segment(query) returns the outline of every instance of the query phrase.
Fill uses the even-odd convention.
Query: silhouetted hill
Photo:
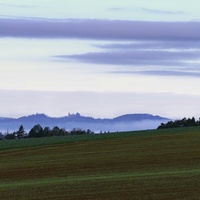
[[[161,116],[156,116],[148,114],[128,114],[124,115],[117,117],[112,120],[115,122],[120,122],[135,121],[150,120],[168,120],[167,118],[159,117]]]
[[[163,117],[146,114],[128,114],[124,115],[111,119],[102,119],[98,118],[98,119],[90,117],[83,116],[78,113],[74,114],[68,114],[68,116],[60,117],[50,117],[44,114],[35,114],[18,118],[0,118],[0,130],[17,130],[21,124],[26,129],[31,129],[35,124],[39,124],[44,127],[46,126],[51,127],[57,126],[61,128],[70,129],[75,128],[90,129],[96,131],[108,131],[137,130],[155,128],[162,122],[167,122],[169,119]]]

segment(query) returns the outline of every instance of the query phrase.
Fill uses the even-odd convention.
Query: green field
[[[117,199],[121,200],[126,199],[167,199],[182,199],[200,199],[200,127],[193,128],[185,128],[144,131],[111,134],[72,136],[32,139],[12,140],[0,141],[0,199],[11,200],[17,200],[44,199],[48,200],[69,199]]]

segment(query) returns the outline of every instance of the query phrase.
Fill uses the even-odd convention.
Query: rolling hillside
[[[200,171],[200,142],[199,138],[200,130],[199,126],[191,128],[185,128],[143,131],[97,135],[81,136],[59,137],[36,139],[28,139],[8,141],[0,141],[0,193],[2,199],[8,199],[12,200],[38,199],[42,200],[47,199],[57,200],[70,199],[177,199],[199,199]]]

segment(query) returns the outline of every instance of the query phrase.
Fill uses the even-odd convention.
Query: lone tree
[[[19,128],[19,129],[16,134],[17,138],[20,139],[25,137],[25,131],[23,126],[21,125]]]
[[[36,125],[30,130],[30,131],[28,136],[31,137],[43,137],[43,129],[40,124]]]

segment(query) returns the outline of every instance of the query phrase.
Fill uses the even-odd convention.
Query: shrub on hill
[[[180,120],[170,121],[169,120],[166,124],[162,123],[161,124],[157,129],[170,128],[185,127],[196,126],[200,126],[200,121],[196,121],[194,117],[190,118],[184,118]]]

